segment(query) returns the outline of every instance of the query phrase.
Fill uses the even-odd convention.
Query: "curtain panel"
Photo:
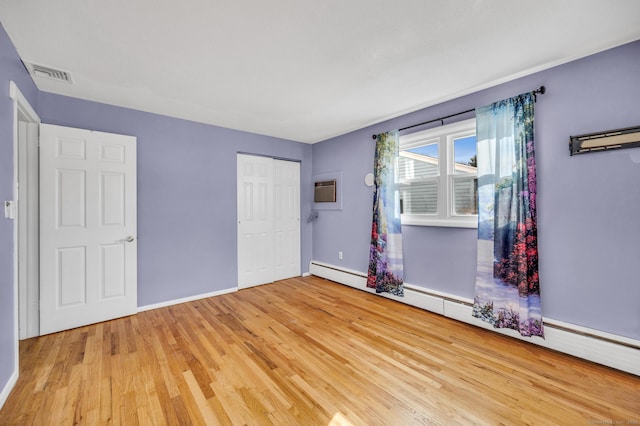
[[[367,287],[375,288],[376,293],[387,292],[399,296],[403,296],[403,267],[399,193],[397,187],[397,161],[399,149],[399,134],[398,130],[377,135],[374,165],[374,176],[375,188],[373,204],[373,214],[367,283]]]
[[[524,336],[543,336],[538,265],[536,202],[536,171],[534,141],[534,93],[527,93],[476,109],[479,220],[478,227],[478,261],[473,316],[493,324],[497,328],[509,328],[517,330]]]

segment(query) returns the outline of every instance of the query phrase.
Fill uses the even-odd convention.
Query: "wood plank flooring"
[[[20,379],[0,412],[0,425],[181,425],[186,424],[209,425],[403,425],[420,424],[539,425],[640,424],[640,377],[618,371],[522,342],[315,277],[290,279],[225,295],[144,312],[133,316],[23,341],[20,346]]]

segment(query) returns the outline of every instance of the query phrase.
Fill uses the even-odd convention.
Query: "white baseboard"
[[[17,381],[19,376],[19,372],[16,368],[11,376],[0,393],[0,409],[1,409],[9,396]]]
[[[473,300],[405,283],[405,297],[398,297],[383,292],[378,295],[430,311],[450,318],[528,342],[640,376],[640,341],[633,339],[579,326],[544,317],[545,338],[535,337],[523,337],[517,331],[509,329],[497,329],[485,322],[472,316],[472,308]],[[375,294],[375,290],[366,287],[366,274],[356,271],[317,261],[311,261],[309,270],[311,274]]]
[[[141,312],[174,305],[206,298],[230,293],[238,291],[238,287],[234,287],[226,289],[220,290],[213,292],[197,295],[179,299],[176,299],[168,301],[155,304],[147,305],[142,306],[138,307],[137,312]]]

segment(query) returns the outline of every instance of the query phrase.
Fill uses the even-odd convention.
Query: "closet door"
[[[300,183],[300,164],[296,162],[275,160],[273,164],[274,180],[274,281],[288,278],[300,275]]]
[[[269,158],[238,154],[237,161],[237,171],[238,193],[237,199],[238,229],[238,288],[245,288],[274,281],[273,280],[273,159]]]
[[[271,158],[237,154],[237,209],[238,231],[238,288],[244,288],[267,283],[282,279],[300,275],[300,238],[299,163],[277,160]]]

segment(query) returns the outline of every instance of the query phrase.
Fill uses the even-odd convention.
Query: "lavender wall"
[[[305,219],[311,211],[311,145],[263,136],[117,107],[41,92],[39,99],[41,119],[45,123],[137,136],[138,145],[138,305],[143,306],[235,287],[237,283],[236,185],[236,152],[253,153],[301,161],[301,218]],[[311,253],[311,226],[301,219],[302,271],[307,271]]]
[[[0,201],[13,200],[13,176],[14,172],[13,163],[13,102],[9,97],[9,81],[14,81],[33,108],[37,111],[37,89],[21,62],[19,56],[4,29],[0,24],[0,197]],[[2,391],[14,371],[15,361],[14,357],[16,348],[15,333],[15,325],[14,286],[14,256],[13,243],[14,221],[5,219],[3,213],[0,217],[0,391]]]
[[[344,172],[344,203],[342,211],[322,211],[313,229],[313,259],[360,271],[366,272],[372,195],[363,182],[364,175],[372,170],[374,145],[370,135],[491,103],[545,85],[549,91],[536,103],[536,125],[540,268],[543,316],[640,340],[640,270],[640,148],[569,157],[568,138],[573,135],[640,125],[640,45],[639,41],[481,91],[314,145],[313,150],[313,173]],[[469,298],[474,296],[476,230],[446,228],[406,226],[403,230],[405,279],[409,283]],[[345,260],[338,260],[338,251],[343,251]]]

